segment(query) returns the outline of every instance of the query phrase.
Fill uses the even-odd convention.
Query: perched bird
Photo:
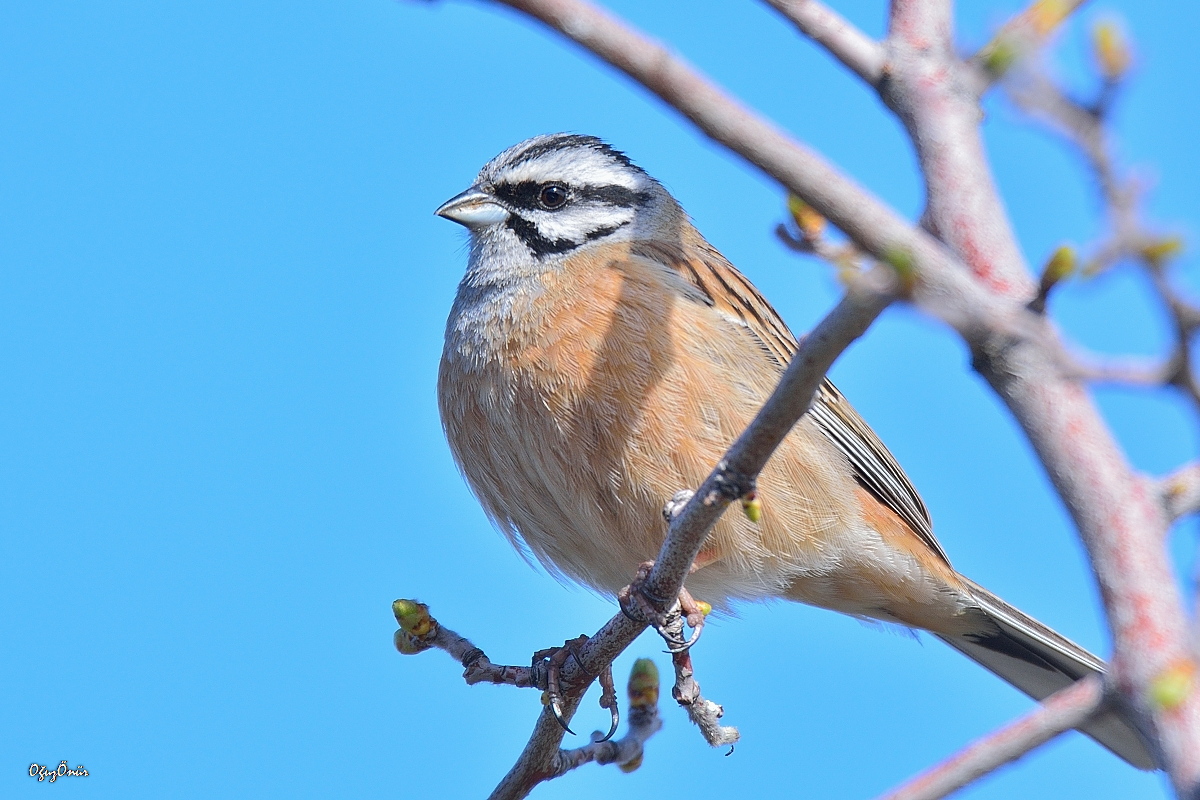
[[[472,185],[435,212],[470,229],[469,262],[448,319],[438,384],[440,413],[453,455],[485,511],[518,549],[551,570],[609,595],[627,585],[639,564],[655,557],[664,538],[663,503],[681,489],[698,486],[766,400],[798,346],[795,337],[755,287],[705,240],[667,190],[619,151],[593,136],[541,135],[512,146],[485,165]],[[1105,667],[1103,661],[956,572],[936,538],[924,503],[892,455],[833,385],[825,381],[808,412],[780,446],[757,481],[761,518],[726,513],[711,531],[686,584],[693,595],[722,608],[732,600],[778,598],[799,601],[853,616],[927,630],[1037,700]],[[1082,730],[1140,769],[1155,767],[1141,736],[1116,710],[1084,725]]]

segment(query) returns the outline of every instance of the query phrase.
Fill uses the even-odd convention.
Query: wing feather
[[[635,243],[635,254],[657,261],[671,268],[687,285],[685,294],[742,323],[742,327],[752,335],[782,373],[798,348],[797,340],[770,304],[750,282],[712,246],[702,240],[688,249],[651,241]],[[933,533],[930,515],[922,499],[896,460],[879,438],[831,382],[826,378],[820,386],[808,414],[817,427],[847,459],[856,478],[864,487],[901,517],[919,539],[948,565],[950,561]],[[689,251],[700,255],[691,258]]]

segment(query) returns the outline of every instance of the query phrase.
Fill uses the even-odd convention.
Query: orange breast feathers
[[[552,570],[611,594],[627,583],[637,564],[655,556],[664,536],[661,507],[679,489],[697,487],[756,412],[778,380],[779,367],[741,323],[697,299],[674,270],[655,260],[631,255],[627,245],[609,245],[569,259],[563,271],[543,275],[543,286],[519,324],[497,341],[495,351],[468,374],[454,361],[443,360],[439,391],[448,438],[465,475],[491,517],[515,541]],[[778,451],[758,482],[765,515],[757,525],[738,513],[726,514],[710,535],[703,558],[708,565],[688,579],[693,591],[718,606],[728,597],[778,596],[799,575],[830,575],[849,565],[854,544],[845,533],[862,527],[862,516],[847,463],[809,422],[802,422]]]

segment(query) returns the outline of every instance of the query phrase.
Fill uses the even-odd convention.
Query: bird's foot
[[[569,658],[573,658],[589,679],[594,676],[588,674],[578,650],[588,639],[587,635],[581,635],[565,642],[563,646],[536,651],[533,655],[532,669],[536,673],[545,660],[546,701],[556,721],[568,733],[574,734],[564,716],[562,706],[561,670]],[[599,703],[601,707],[609,710],[611,715],[610,729],[606,735],[597,741],[608,741],[616,732],[619,722],[619,711],[611,664],[604,667],[598,676],[602,691]]]
[[[686,588],[681,588],[677,599],[663,613],[657,610],[665,604],[665,599],[652,598],[647,594],[644,584],[655,562],[649,561],[639,565],[633,581],[618,593],[618,600],[623,614],[633,621],[653,627],[666,642],[670,654],[685,652],[697,642],[702,634],[707,608],[693,598]],[[694,631],[688,640],[683,639],[683,625],[684,621]]]

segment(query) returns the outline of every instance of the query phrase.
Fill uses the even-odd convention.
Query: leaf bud
[[[392,609],[397,622],[403,630],[417,637],[426,636],[434,630],[436,622],[429,613],[427,605],[413,600],[399,599],[393,602]]]

